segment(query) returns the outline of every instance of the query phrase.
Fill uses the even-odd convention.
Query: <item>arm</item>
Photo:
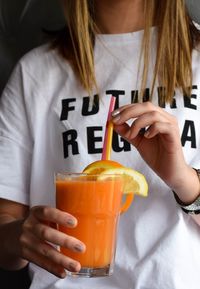
[[[72,216],[55,208],[53,208],[42,206],[36,206],[29,210],[27,206],[6,200],[0,199],[0,266],[5,269],[16,270],[23,268],[30,261],[45,269],[58,277],[63,278],[66,276],[65,269],[76,272],[80,270],[80,264],[76,261],[69,258],[61,254],[56,248],[56,246],[63,246],[72,250],[80,252],[81,247],[83,252],[86,249],[83,243],[72,237],[58,231],[48,224],[55,223],[70,227],[75,227],[77,224],[77,220]]]
[[[115,130],[124,138],[135,146],[145,161],[164,182],[174,191],[175,191],[181,201],[186,204],[192,203],[200,194],[200,183],[196,172],[185,162],[180,137],[178,125],[176,118],[165,111],[161,108],[155,106],[149,102],[142,103],[127,105],[121,108],[113,113],[113,121],[115,125]],[[194,220],[200,225],[200,216],[194,216]],[[144,134],[139,133],[143,127],[149,127]],[[135,119],[130,126],[126,122],[131,119]]]
[[[1,199],[0,200],[0,237],[1,235],[0,242],[0,267],[11,270],[17,270],[22,268],[26,266],[27,261],[20,257],[19,248],[20,247],[18,243],[21,233],[21,229],[23,220],[28,212],[28,207],[17,203]]]
[[[77,223],[76,219],[70,215],[54,208],[43,206],[37,206],[30,208],[18,203],[6,200],[3,198],[11,197],[19,192],[18,199],[28,203],[29,195],[28,197],[31,174],[32,157],[34,142],[31,127],[32,113],[30,105],[31,94],[35,88],[35,82],[30,79],[24,68],[24,60],[16,66],[0,100],[0,194],[2,199],[0,199],[0,267],[9,270],[15,270],[23,268],[29,261],[43,268],[59,277],[65,277],[66,274],[64,269],[71,271],[80,271],[80,264],[76,261],[71,259],[63,255],[57,250],[57,246],[62,246],[68,248],[77,252],[84,251],[85,247],[80,241],[72,237],[62,233],[48,224],[60,224],[67,227],[75,227]],[[4,193],[5,187],[7,191]]]

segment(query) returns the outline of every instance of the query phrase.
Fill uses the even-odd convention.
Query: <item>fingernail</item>
[[[114,110],[111,115],[113,116],[111,117],[115,117],[119,115],[120,114],[120,110],[116,109],[118,110]]]
[[[68,270],[73,272],[76,271],[77,271],[77,264],[73,263],[70,263],[68,267]]]
[[[120,116],[116,116],[118,117],[114,117],[112,120],[113,123],[117,123],[120,119]]]
[[[74,247],[74,249],[78,252],[83,252],[84,250],[84,246],[81,244],[76,244]]]
[[[118,110],[116,110],[112,112],[112,122],[117,123],[120,119],[120,111]]]
[[[67,219],[67,224],[70,226],[75,226],[76,224],[76,220],[72,219]]]

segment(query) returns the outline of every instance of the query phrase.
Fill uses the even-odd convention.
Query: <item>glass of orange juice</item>
[[[80,240],[86,244],[86,251],[83,253],[77,253],[62,247],[61,246],[60,251],[67,256],[79,261],[81,265],[81,270],[77,273],[67,272],[71,275],[75,275],[88,277],[107,276],[112,275],[113,271],[118,223],[122,207],[121,203],[123,191],[123,178],[121,174],[106,175],[102,176],[79,173],[58,173],[55,175],[56,189],[56,207],[61,210],[69,213],[76,217],[78,221],[78,225],[74,228],[69,228],[59,225],[57,229]]]

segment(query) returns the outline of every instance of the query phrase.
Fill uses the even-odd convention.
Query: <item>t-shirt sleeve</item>
[[[29,205],[29,191],[30,183],[31,165],[33,141],[29,124],[29,115],[26,106],[27,92],[28,94],[27,83],[25,83],[22,68],[20,62],[19,62],[13,71],[0,99],[0,198],[2,198],[18,202]]]

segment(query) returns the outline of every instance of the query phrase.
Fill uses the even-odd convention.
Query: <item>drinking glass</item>
[[[79,224],[74,228],[70,228],[59,225],[57,229],[80,240],[86,245],[86,251],[83,253],[74,252],[66,248],[60,247],[60,252],[71,258],[80,262],[81,266],[81,270],[76,273],[72,272],[68,272],[69,275],[73,275],[91,277],[110,276],[113,272],[116,244],[117,231],[120,213],[127,207],[125,203],[122,207],[123,181],[123,176],[118,174],[106,175],[91,175],[80,173],[58,173],[55,175],[56,191],[56,206],[57,208],[70,214],[77,218]]]

